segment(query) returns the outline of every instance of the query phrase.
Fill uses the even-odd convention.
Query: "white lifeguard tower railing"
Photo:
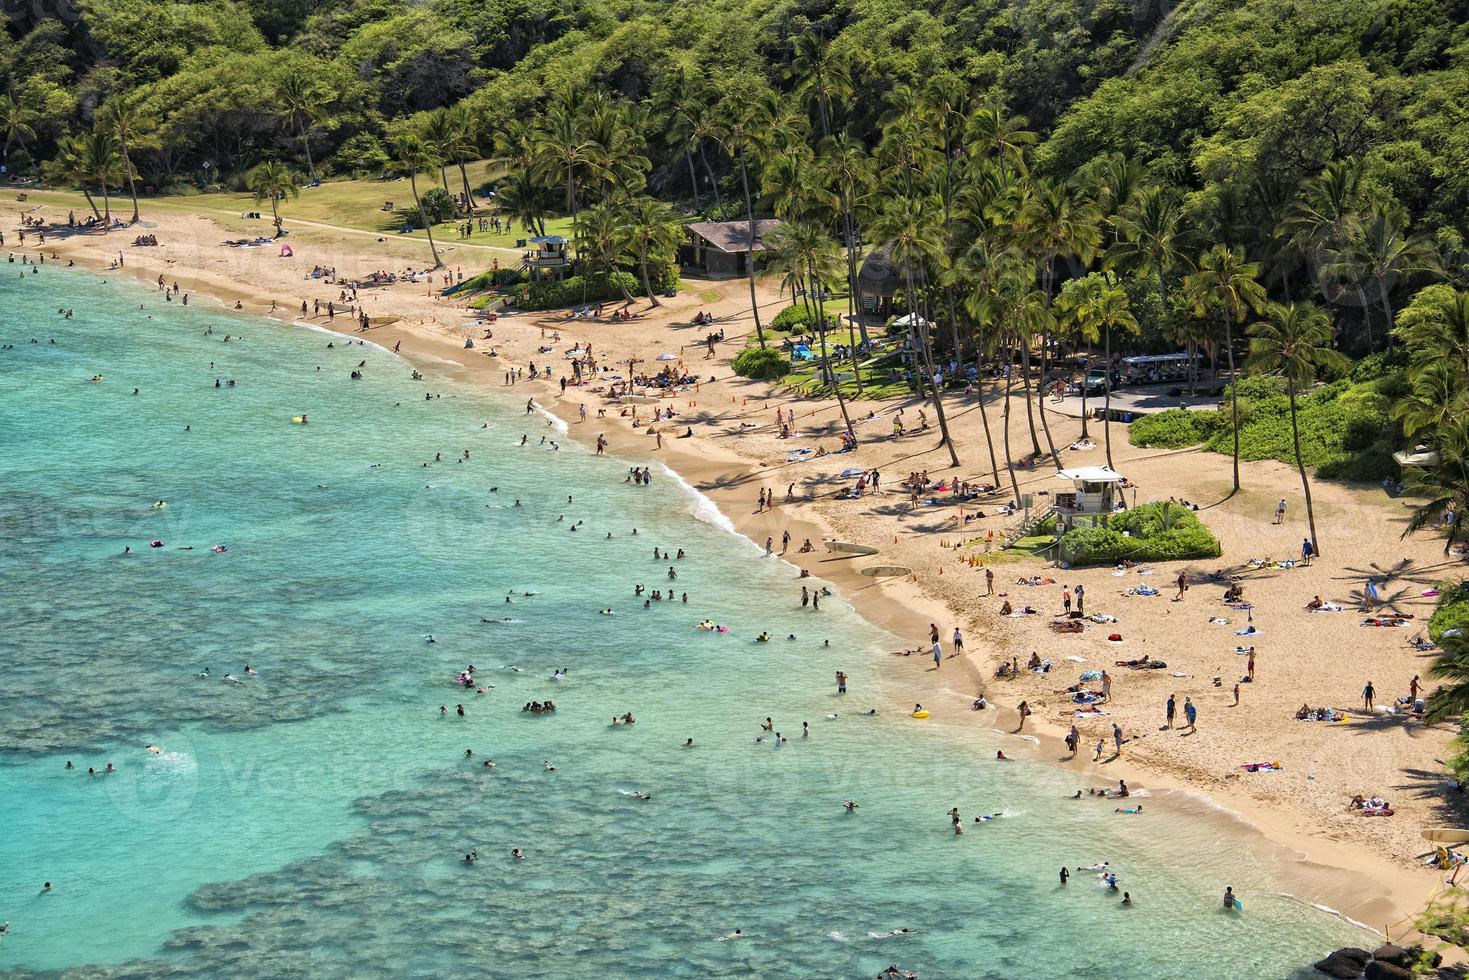
[[[1102,523],[1099,519],[1115,512],[1125,505],[1122,487],[1124,477],[1108,466],[1096,466],[1059,470],[1057,479],[1071,482],[1074,489],[1055,493],[1054,508],[1060,520],[1067,529],[1077,525],[1098,525]]]

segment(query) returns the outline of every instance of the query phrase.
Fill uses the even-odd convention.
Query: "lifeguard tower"
[[[1066,530],[1079,525],[1094,526],[1101,524],[1100,519],[1121,509],[1126,505],[1122,489],[1124,477],[1109,467],[1097,466],[1060,470],[1057,479],[1072,482],[1073,490],[1057,492],[1054,497],[1054,508],[1061,526],[1057,531]]]

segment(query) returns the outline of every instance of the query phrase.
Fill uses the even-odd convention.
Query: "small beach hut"
[[[758,219],[754,222],[755,233],[752,241],[749,221],[697,222],[685,226],[686,241],[679,251],[680,262],[687,269],[701,273],[711,278],[728,278],[747,275],[749,261],[760,263],[762,254],[768,251],[769,239],[781,223],[778,219]]]

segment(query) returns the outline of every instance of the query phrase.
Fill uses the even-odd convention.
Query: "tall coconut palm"
[[[1317,277],[1316,285],[1327,303],[1337,304],[1348,291],[1345,284],[1329,273],[1332,260],[1351,246],[1357,232],[1365,194],[1363,183],[1365,169],[1361,160],[1355,158],[1330,162],[1320,175],[1305,182],[1280,222],[1277,233],[1289,240],[1291,246],[1324,274]]]
[[[554,213],[556,202],[556,190],[525,171],[519,170],[507,174],[498,185],[496,200],[498,207],[509,217],[520,222],[527,231],[534,229],[537,234],[545,236],[545,219]]]
[[[947,447],[953,467],[960,465],[955,445],[949,432],[940,389],[934,382],[935,374],[932,363],[928,320],[920,315],[916,286],[915,270],[923,268],[929,259],[941,249],[942,244],[937,235],[939,215],[938,203],[929,197],[912,198],[899,196],[891,199],[873,223],[873,236],[887,242],[892,262],[903,271],[908,305],[909,330],[913,351],[915,375],[920,379],[919,392],[930,391],[941,433],[942,445]]]
[[[443,264],[437,251],[432,232],[432,221],[423,211],[416,181],[417,174],[424,171],[431,171],[438,166],[439,158],[416,133],[401,133],[394,141],[394,150],[397,161],[409,178],[416,211],[422,219],[435,269],[441,268]]]
[[[462,103],[449,109],[449,124],[451,132],[449,143],[449,156],[459,170],[465,200],[470,210],[477,207],[467,174],[467,162],[476,159],[482,150],[478,136],[480,127],[473,111],[466,105]]]
[[[1242,248],[1215,244],[1200,258],[1197,271],[1186,277],[1185,286],[1197,315],[1203,318],[1214,308],[1222,314],[1225,325],[1225,345],[1231,379],[1231,407],[1233,438],[1233,491],[1240,490],[1239,466],[1239,410],[1234,358],[1233,327],[1252,312],[1258,312],[1265,304],[1265,290],[1258,280],[1259,268],[1256,263],[1246,262]]]
[[[573,226],[579,263],[593,260],[600,266],[607,282],[611,283],[618,263],[626,253],[628,236],[624,232],[625,220],[618,208],[606,202],[599,202],[579,212]],[[618,277],[617,283],[625,301],[630,304],[634,301],[623,282],[623,277]]]
[[[280,236],[283,222],[278,210],[277,202],[288,197],[293,198],[298,197],[299,191],[294,177],[284,165],[277,161],[265,161],[256,166],[248,175],[247,182],[256,202],[268,200],[271,207],[276,236]]]
[[[743,93],[727,100],[718,139],[738,167],[747,222],[747,232],[751,247],[746,265],[751,307],[759,346],[763,349],[766,345],[756,297],[755,253],[753,249],[757,240],[753,201],[750,188],[749,170],[759,162],[759,156],[769,144],[777,117],[772,104],[772,94],[762,87],[747,82]]]
[[[1392,343],[1393,311],[1391,292],[1401,281],[1416,274],[1438,272],[1439,267],[1434,249],[1429,241],[1408,231],[1405,218],[1388,204],[1379,203],[1365,220],[1359,222],[1349,244],[1332,269],[1335,278],[1355,282],[1372,290],[1374,302],[1382,308],[1390,345]],[[1364,317],[1370,317],[1370,304],[1364,307]]]
[[[623,212],[623,231],[628,248],[637,258],[645,292],[652,306],[661,306],[650,280],[649,261],[652,256],[667,256],[675,253],[683,237],[681,227],[670,205],[650,197],[641,196],[631,200]]]
[[[101,115],[102,120],[116,138],[126,175],[133,208],[131,223],[139,222],[139,206],[136,185],[136,174],[131,158],[131,150],[138,147],[155,125],[155,121],[142,110],[141,101],[135,93],[126,93],[116,97],[106,105]]]
[[[995,294],[1005,280],[1007,263],[1013,262],[1013,253],[997,245],[991,238],[981,237],[970,245],[951,273],[954,284],[963,290],[963,306],[976,328],[975,345],[977,349],[977,361],[981,366],[994,347],[1000,321],[1002,305]],[[981,378],[981,388],[978,400],[994,484],[999,485],[998,466]]]
[[[1136,192],[1111,220],[1115,238],[1105,257],[1104,268],[1129,273],[1152,272],[1158,287],[1163,318],[1167,319],[1169,312],[1169,291],[1173,271],[1188,262],[1183,247],[1185,239],[1177,203],[1172,194],[1157,186],[1147,186]],[[1190,386],[1195,382],[1195,372],[1191,358],[1190,367]]]
[[[99,185],[103,196],[103,222],[111,225],[110,206],[110,187],[122,177],[121,161],[117,151],[117,142],[111,130],[100,124],[84,135],[82,147],[85,172],[89,179]]]
[[[102,214],[91,194],[91,171],[89,162],[85,136],[78,134],[65,137],[59,142],[57,155],[45,165],[45,171],[56,179],[77,186],[82,192],[96,219],[101,222]]]
[[[0,159],[9,171],[9,160],[8,155],[12,145],[18,143],[21,149],[25,149],[26,139],[36,139],[36,133],[31,124],[35,118],[35,114],[22,103],[10,91],[0,103],[0,124],[5,130],[5,140]]]
[[[874,181],[869,159],[862,145],[844,132],[822,141],[819,151],[819,166],[825,182],[834,189],[838,220],[846,256],[849,322],[854,322],[864,344],[869,340],[863,313],[858,258],[861,238],[859,216],[863,211]],[[859,397],[863,389],[857,354],[857,343],[851,345],[854,374]]]
[[[658,116],[667,121],[667,136],[669,143],[680,151],[684,158],[687,169],[696,212],[702,213],[694,155],[701,150],[708,133],[700,126],[708,107],[707,88],[699,77],[682,65],[674,65],[662,78],[654,94],[654,103]]]
[[[1314,510],[1309,481],[1302,455],[1297,414],[1297,395],[1300,390],[1308,388],[1322,371],[1343,369],[1350,364],[1345,357],[1330,347],[1333,332],[1329,315],[1311,303],[1270,304],[1264,318],[1247,328],[1251,339],[1247,368],[1256,371],[1282,374],[1286,380],[1295,459],[1302,484],[1311,542],[1318,557],[1322,553],[1314,522]]]
[[[786,72],[787,78],[795,82],[795,93],[815,100],[822,138],[831,135],[834,128],[834,100],[850,95],[852,88],[850,73],[846,65],[831,49],[830,42],[818,32],[806,30],[794,37],[792,60]]]
[[[1104,384],[1104,437],[1107,464],[1110,469],[1113,465],[1110,441],[1111,341],[1116,331],[1136,336],[1139,332],[1139,325],[1130,310],[1129,298],[1125,290],[1111,274],[1104,274],[1097,289],[1088,298],[1084,317],[1099,328],[1104,338],[1104,358],[1107,368]]]
[[[840,248],[823,226],[813,220],[785,222],[773,236],[771,266],[776,271],[783,272],[801,298],[807,312],[808,321],[816,326],[820,350],[822,383],[832,385],[847,432],[855,435],[839,380],[832,371],[827,336],[828,318],[822,300],[826,286],[840,278],[842,263]]]
[[[564,182],[565,210],[574,217],[577,209],[576,183],[578,174],[589,169],[602,155],[598,145],[585,135],[585,122],[577,109],[563,100],[558,100],[548,107],[542,115],[532,133],[532,148],[537,167],[547,174],[557,173]]]
[[[1018,219],[1024,237],[1037,256],[1048,306],[1053,299],[1057,259],[1074,257],[1083,265],[1090,264],[1101,241],[1101,214],[1095,202],[1082,196],[1069,186],[1048,180],[1034,182],[1033,190],[1021,206]],[[1040,381],[1037,394],[1039,414],[1051,456],[1059,471],[1061,463],[1047,422],[1044,384],[1051,344],[1049,326],[1044,326],[1040,336],[1041,346]]]
[[[1455,542],[1464,540],[1469,528],[1469,415],[1459,414],[1447,419],[1435,434],[1434,453],[1431,463],[1410,473],[1405,481],[1409,492],[1426,499],[1414,509],[1402,537],[1448,520],[1444,551],[1446,556]]]
[[[322,118],[326,107],[330,101],[330,94],[314,75],[303,68],[294,68],[288,70],[277,79],[273,87],[273,93],[281,111],[286,127],[293,130],[300,141],[310,180],[314,182],[317,178],[310,146],[310,131]]]
[[[1450,682],[1447,686],[1436,688],[1427,698],[1424,722],[1431,725],[1469,714],[1469,636],[1450,632],[1441,636],[1438,642],[1442,651],[1428,668],[1429,676]],[[1456,760],[1456,771],[1462,765],[1462,761]]]

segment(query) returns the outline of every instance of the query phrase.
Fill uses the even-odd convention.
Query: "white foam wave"
[[[385,353],[392,353],[389,349],[369,340],[355,338],[313,323],[296,320],[289,320],[290,325],[310,330],[341,339],[351,346],[369,347]]]
[[[1365,923],[1354,919],[1337,909],[1320,903],[1308,901],[1290,893],[1280,892],[1277,896],[1314,909],[1374,934],[1381,935],[1381,931]]]
[[[732,521],[718,508],[714,501],[691,485],[677,472],[660,463],[660,469],[664,475],[670,478],[688,493],[695,501],[693,513],[696,518],[720,528],[745,540],[759,551],[759,546],[749,539],[740,535]]]
[[[568,424],[563,420],[537,403],[532,404],[537,413],[543,416],[551,423],[551,427],[559,434],[565,434],[569,431]]]

